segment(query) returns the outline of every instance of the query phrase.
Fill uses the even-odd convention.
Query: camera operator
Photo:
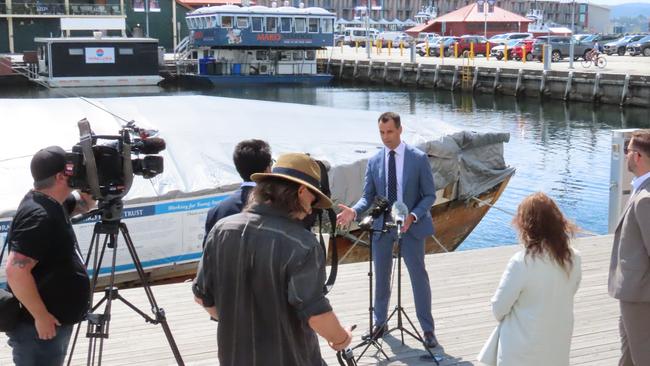
[[[253,174],[251,178],[256,182],[251,202],[243,212],[220,220],[209,234],[193,289],[197,301],[212,316],[219,319],[218,334],[219,363],[224,366],[247,365],[310,366],[323,365],[316,333],[325,338],[333,350],[340,351],[351,343],[351,332],[342,327],[323,292],[325,280],[325,254],[311,231],[306,230],[301,221],[315,208],[329,208],[333,203],[320,189],[320,166],[306,154],[293,153],[280,156],[271,172]]]
[[[95,204],[87,194],[73,193],[68,184],[69,177],[65,175],[65,151],[56,145],[39,150],[33,157],[30,166],[35,188],[26,194],[18,208],[8,233],[9,253],[6,272],[9,288],[24,307],[18,327],[7,333],[15,365],[46,366],[63,364],[73,325],[82,320],[88,309],[90,283],[70,220],[69,215],[86,211]]]
[[[255,173],[269,172],[272,164],[271,148],[266,141],[255,139],[240,141],[236,146],[233,155],[233,161],[237,171],[243,180],[240,189],[236,191],[227,198],[219,203],[209,211],[206,219],[204,240],[203,244],[204,248],[209,233],[215,223],[225,217],[241,212],[248,201],[249,194],[255,186],[255,182],[251,181],[250,176]]]

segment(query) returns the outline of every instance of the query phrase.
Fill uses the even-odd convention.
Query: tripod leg
[[[132,241],[126,224],[120,223],[119,227],[128,249],[135,267],[138,273],[141,282],[151,306],[152,311],[155,315],[156,321],[161,324],[163,330],[176,361],[179,366],[184,365],[181,355],[172,334],[166,319],[166,316],[163,309],[159,308],[147,279],[140,260],[135,249],[135,247]]]

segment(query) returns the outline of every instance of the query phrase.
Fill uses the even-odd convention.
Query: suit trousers
[[[414,296],[417,317],[423,331],[434,331],[434,324],[431,312],[431,293],[430,284],[424,261],[424,240],[418,240],[407,232],[402,237],[401,243],[402,247],[402,256],[408,270]],[[373,237],[373,258],[375,273],[375,306],[374,310],[375,324],[380,325],[387,321],[387,313],[391,292],[390,280],[393,261],[393,246],[397,240],[396,229],[392,228],[388,233],[375,233]],[[395,274],[395,281],[401,280]]]
[[[622,348],[621,346],[622,355],[618,366],[645,366],[650,365],[650,302],[632,302],[620,301],[621,316],[619,320],[619,329],[621,338]]]

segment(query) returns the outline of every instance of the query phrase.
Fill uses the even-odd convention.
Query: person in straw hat
[[[213,317],[219,320],[217,336],[219,361],[221,366],[240,365],[275,365],[290,366],[323,365],[316,333],[326,339],[333,350],[340,351],[351,343],[351,331],[342,327],[323,292],[325,280],[325,254],[312,233],[304,228],[301,221],[314,208],[330,208],[333,202],[320,190],[320,167],[308,155],[297,153],[281,155],[270,173],[255,173],[250,177],[257,184],[253,191],[248,205],[243,212],[220,220],[209,233],[204,252],[193,287],[195,299]]]

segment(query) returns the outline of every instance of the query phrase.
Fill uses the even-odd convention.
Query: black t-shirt
[[[74,232],[67,213],[62,205],[52,198],[42,193],[35,191],[30,191],[23,199],[12,222],[10,230],[8,234],[10,251],[15,251],[38,261],[32,272],[40,295],[48,311],[63,324],[72,324],[82,320],[88,309],[90,283],[81,254],[79,250]],[[31,320],[31,315],[26,314],[27,318]]]

